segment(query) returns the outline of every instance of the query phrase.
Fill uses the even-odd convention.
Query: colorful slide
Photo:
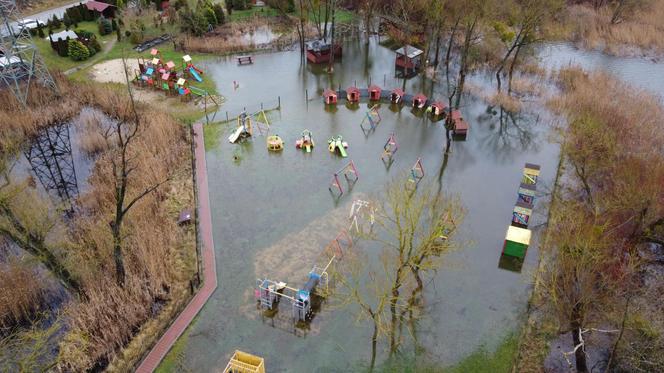
[[[189,70],[191,74],[198,82],[202,82],[203,80],[196,68],[192,65],[190,65],[189,68]]]
[[[244,127],[243,126],[239,126],[233,134],[231,134],[228,138],[229,142],[234,143],[238,140],[240,136],[244,129]]]
[[[347,157],[347,153],[343,145],[341,138],[337,138],[335,142],[335,145],[339,151],[342,157]]]

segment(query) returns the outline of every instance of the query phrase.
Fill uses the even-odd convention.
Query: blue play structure
[[[196,70],[193,66],[190,66],[189,69],[190,74],[199,82],[202,82],[203,80],[199,73]]]

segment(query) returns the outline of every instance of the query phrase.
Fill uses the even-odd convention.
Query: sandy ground
[[[114,59],[97,64],[92,67],[90,71],[90,77],[97,82],[108,83],[106,82],[126,84],[126,78],[122,59]],[[167,98],[161,93],[138,88],[133,90],[134,93],[137,100],[142,101],[148,101],[152,102],[159,101],[163,101]],[[135,71],[133,70],[131,65],[132,61],[126,62],[130,80],[135,75]]]

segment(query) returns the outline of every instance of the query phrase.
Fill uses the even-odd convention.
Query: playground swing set
[[[256,129],[260,135],[265,135],[269,133],[270,125],[269,121],[265,112],[262,110],[258,112],[250,115],[243,111],[237,118],[237,125],[236,130],[228,137],[229,143],[236,143],[244,139],[252,137],[254,134],[254,129]],[[268,149],[274,151],[283,150],[283,140],[277,135],[274,136],[269,136],[267,141]],[[279,140],[281,143],[281,150],[278,147]]]
[[[333,177],[328,189],[329,189],[333,194],[335,190],[338,191],[338,197],[344,194],[343,188],[339,178],[340,175],[343,175],[349,185],[349,189],[356,182],[359,180],[359,175],[353,161],[352,160],[332,175]]]
[[[384,146],[383,151],[381,156],[381,160],[388,164],[392,164],[394,155],[398,150],[398,145],[395,134],[391,133]]]
[[[410,184],[414,185],[416,188],[419,183],[424,177],[425,173],[422,162],[421,163],[421,158],[418,158],[413,166],[410,171],[410,174],[408,179],[409,183]]]
[[[371,131],[375,130],[376,126],[380,123],[381,119],[382,119],[378,111],[378,105],[374,105],[367,110],[365,116],[362,121],[360,125],[365,134]],[[369,128],[365,128],[365,123],[369,123]]]

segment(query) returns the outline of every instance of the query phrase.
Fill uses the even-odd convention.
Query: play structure
[[[364,223],[367,222],[369,223],[369,230],[372,229],[375,222],[375,208],[370,202],[358,199],[354,201],[351,207],[349,215],[350,222],[349,231],[352,232],[354,231],[359,234],[363,232]]]
[[[427,112],[429,112],[432,116],[437,117],[444,117],[446,113],[445,108],[446,110],[446,106],[443,102],[439,101],[435,101],[427,108]]]
[[[348,147],[348,143],[344,141],[343,140],[343,136],[339,135],[336,137],[334,137],[328,140],[328,148],[331,153],[337,153],[337,152],[344,158],[348,156],[346,150]]]
[[[310,153],[315,144],[314,145],[313,137],[311,131],[310,131],[306,129],[302,132],[300,139],[296,140],[296,144],[295,144],[297,149],[303,149],[308,153]]]
[[[323,93],[324,100],[325,104],[331,105],[332,104],[336,104],[338,95],[334,90],[330,89],[325,89]]]
[[[408,180],[412,185],[417,186],[422,179],[424,178],[425,174],[422,162],[421,163],[421,158],[418,158],[413,166],[410,171],[409,179]]]
[[[332,175],[333,177],[328,189],[333,193],[337,191],[339,196],[343,195],[344,191],[342,184],[339,178],[340,175],[343,175],[347,182],[350,189],[359,179],[359,175],[353,161],[352,160]]]
[[[200,82],[204,81],[202,77],[203,71],[194,65],[190,56],[185,54],[182,58],[182,64],[179,70],[173,61],[164,61],[161,54],[158,49],[152,48],[149,53],[150,58],[146,59],[142,58],[138,58],[138,65],[139,69],[135,72],[134,83],[142,86],[149,87],[160,90],[170,96],[180,96],[182,100],[190,100],[194,97],[205,99],[207,105],[208,98],[214,105],[218,106],[217,100],[206,91],[197,87],[193,86],[189,83],[190,79]]]
[[[369,99],[371,101],[380,101],[382,92],[381,88],[375,85],[372,85],[368,87]]]
[[[376,126],[382,119],[378,111],[378,105],[374,105],[367,110],[363,119],[360,125],[364,132],[375,130]],[[367,128],[365,127],[368,122],[369,127]]]
[[[540,166],[526,162],[523,172],[522,178],[518,192],[517,201],[512,213],[511,225],[508,228],[501,256],[507,256],[520,259],[524,259],[530,242],[532,233],[528,228],[532,214],[535,197],[536,187],[540,172]]]
[[[398,151],[398,145],[395,134],[391,133],[384,146],[382,156],[381,154],[381,159],[385,162],[392,163],[394,154]]]
[[[273,151],[279,151],[283,150],[284,146],[284,143],[282,139],[277,135],[271,135],[269,136],[268,136],[266,141],[268,150]]]
[[[269,132],[270,124],[266,114],[263,110],[262,110],[249,116],[246,112],[242,112],[237,118],[237,125],[236,130],[228,137],[229,143],[235,143],[247,138],[251,137],[255,134],[254,129],[256,129],[260,135],[264,135]],[[270,149],[270,145],[268,141],[268,149],[273,150],[281,150],[279,149]],[[280,145],[283,149],[283,140]],[[274,140],[276,145],[276,139],[272,139]],[[276,137],[281,140],[277,135]]]
[[[229,361],[227,365],[223,371],[223,373],[266,373],[264,359],[258,356],[237,350],[236,350]]]
[[[398,88],[397,88],[391,91],[390,98],[391,103],[395,104],[399,104],[403,101],[402,100],[405,95],[404,91]]]
[[[290,286],[284,282],[279,282],[268,279],[257,279],[255,294],[260,308],[265,311],[278,311],[280,302],[284,300],[290,303],[290,309],[292,318],[294,322],[305,322],[311,320],[313,313],[312,305],[314,301],[314,297],[324,298],[329,290],[329,275],[328,271],[335,260],[340,260],[343,258],[344,248],[349,249],[353,244],[351,237],[348,233],[342,230],[324,249],[324,253],[328,254],[329,259],[326,264],[322,266],[314,265],[307,275],[306,281],[301,288],[295,288]]]
[[[187,73],[198,82],[202,82],[203,80],[201,76],[203,74],[202,70],[198,69],[197,67],[193,65],[191,57],[189,55],[185,55],[184,57],[183,55],[183,71],[189,72]]]

